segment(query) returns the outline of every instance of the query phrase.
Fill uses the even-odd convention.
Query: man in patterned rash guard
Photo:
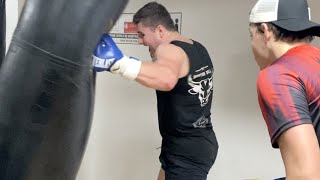
[[[253,53],[257,63],[261,70],[257,82],[257,88],[259,104],[270,134],[272,146],[280,149],[286,172],[286,180],[320,180],[320,150],[319,152],[320,127],[320,49],[310,45],[315,36],[320,36],[320,25],[310,20],[310,10],[306,0],[259,0],[253,8],[250,14],[250,24],[249,29],[251,36],[251,42]]]

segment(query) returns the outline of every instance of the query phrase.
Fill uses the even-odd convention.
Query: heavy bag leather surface
[[[0,174],[1,180],[71,180],[75,179],[84,153],[90,129],[94,101],[94,75],[92,69],[91,53],[103,32],[109,31],[125,6],[128,0],[27,0],[25,4],[6,56],[0,71]]]
[[[5,0],[0,0],[0,67],[1,67],[2,62],[4,58],[6,49],[6,5]]]

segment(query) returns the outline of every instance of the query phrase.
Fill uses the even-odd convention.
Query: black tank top
[[[209,55],[205,47],[195,41],[191,44],[179,41],[174,41],[170,43],[183,49],[189,58],[189,72],[186,76],[179,79],[175,87],[170,91],[156,91],[157,96],[158,119],[160,132],[163,138],[162,145],[162,150],[169,151],[176,154],[201,155],[208,155],[214,153],[217,149],[217,142],[212,128],[211,117],[211,106],[213,95],[213,81],[212,77],[214,69]]]

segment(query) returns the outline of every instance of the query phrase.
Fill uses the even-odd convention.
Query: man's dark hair
[[[296,40],[305,40],[309,42],[311,42],[314,38],[314,36],[310,35],[310,31],[309,30],[299,31],[297,32],[293,31],[289,31],[278,26],[272,23],[265,23],[271,31],[275,34],[275,38],[276,40],[280,40],[286,42],[293,42]],[[254,24],[257,28],[258,32],[263,33],[264,33],[261,26],[262,23],[256,23]]]
[[[167,10],[164,6],[156,2],[150,2],[137,11],[133,17],[133,22],[134,24],[143,23],[144,26],[155,28],[160,25],[164,26],[167,30],[172,31],[176,31],[174,24],[169,12]]]

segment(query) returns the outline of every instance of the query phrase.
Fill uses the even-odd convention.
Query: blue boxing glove
[[[119,74],[128,79],[132,80],[136,79],[140,71],[141,66],[141,62],[134,58],[124,56],[120,49],[117,46],[110,35],[108,34],[103,34],[92,55],[93,65],[94,70],[98,72],[105,71],[109,71],[115,74]]]

